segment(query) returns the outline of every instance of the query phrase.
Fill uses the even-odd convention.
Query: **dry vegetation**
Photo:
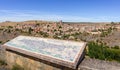
[[[95,31],[99,31],[102,33],[100,34],[92,34],[88,32],[85,31],[81,32],[79,31],[81,30],[75,30],[75,28],[76,26],[80,26],[80,24],[76,23],[74,24],[70,23],[66,23],[60,24],[57,22],[56,21],[57,25],[55,26],[56,28],[57,29],[49,28],[53,26],[55,22],[39,21],[33,21],[17,22],[7,22],[9,21],[1,23],[0,24],[0,44],[3,44],[8,41],[20,35],[26,35],[33,36],[42,37],[46,37],[58,39],[68,40],[81,41],[91,42],[91,41],[104,44],[108,49],[119,49],[120,45],[120,31],[114,27],[113,26],[117,25],[115,24],[107,24],[109,23],[103,24],[99,23],[100,26],[101,25],[109,26],[107,25],[111,26],[104,30],[102,29],[96,30],[92,30]],[[35,32],[33,28],[30,27],[32,26],[28,26],[22,29],[19,29],[15,27],[19,25],[31,25],[37,27],[35,28],[39,27],[42,28],[46,27],[47,28],[47,32],[43,31],[41,31]],[[70,27],[69,28],[73,26],[75,26],[75,27],[72,28],[67,30],[68,31],[64,31],[64,28]],[[99,24],[90,23],[89,24],[85,23],[84,24],[89,26],[90,25],[98,25]],[[95,56],[93,56],[93,54],[89,54],[89,56],[92,55],[93,59],[94,58],[99,58]],[[105,55],[103,59],[106,60],[107,57]],[[4,64],[4,62],[2,61],[0,61],[0,64]],[[12,69],[15,70],[17,67],[16,66]],[[114,59],[114,55],[112,59],[113,61]],[[102,57],[99,57],[100,58],[98,59],[102,59]],[[92,49],[94,50],[93,46]],[[118,56],[120,57],[119,53]],[[51,32],[51,33],[48,32],[52,31]],[[97,50],[99,51],[98,48]],[[116,52],[115,50],[114,52]],[[100,55],[102,55],[101,53]],[[68,27],[65,27],[66,26]]]

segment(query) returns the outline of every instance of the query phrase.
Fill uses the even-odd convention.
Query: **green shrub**
[[[119,49],[119,46],[115,45],[117,46],[114,46],[114,49]]]
[[[88,45],[88,56],[91,56],[89,57],[103,60],[115,60],[120,62],[120,50],[118,49],[112,49],[108,48],[103,44],[101,42],[101,44],[93,42],[89,42]]]
[[[0,41],[0,45],[2,42],[3,41]]]
[[[59,26],[59,29],[63,28],[61,27],[63,26]]]
[[[28,31],[29,34],[31,34],[33,30],[31,27],[30,27]]]
[[[7,65],[7,64],[4,60],[0,60],[0,65]]]
[[[120,62],[120,50],[118,49],[111,49],[107,48],[107,53],[108,55],[106,57],[107,60],[112,60],[110,59],[115,60]],[[109,56],[109,57],[108,58],[108,56]]]

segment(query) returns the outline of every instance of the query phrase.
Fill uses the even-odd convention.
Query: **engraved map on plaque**
[[[4,44],[5,45],[11,47],[18,48],[29,52],[33,52],[35,53],[44,55],[55,58],[62,60],[69,61],[69,62],[73,62],[77,56],[80,51],[80,50],[85,43],[83,42],[79,42],[67,41],[61,40],[51,39],[41,38],[35,37],[23,36],[19,36],[14,39]]]

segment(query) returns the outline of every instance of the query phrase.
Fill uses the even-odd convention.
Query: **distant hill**
[[[71,24],[110,24],[112,22],[64,22],[62,23]]]
[[[28,20],[30,21],[17,22],[8,21],[2,22],[1,21],[0,26],[14,26],[18,24],[37,24],[35,23],[40,24],[45,23],[43,24],[48,23],[55,23],[53,21],[49,21],[35,20]],[[64,23],[67,24],[94,24],[92,25],[97,24],[110,24],[112,22],[62,22],[64,25]]]
[[[7,20],[6,22],[2,22],[1,21],[0,26],[13,26],[17,25],[17,22],[13,22],[9,21],[9,23]]]
[[[28,20],[30,21],[17,22],[8,21],[2,22],[1,21],[0,26],[14,26],[18,24],[34,24],[39,23],[37,24],[45,23],[43,24],[48,23],[54,23],[51,21],[45,21],[33,20]]]

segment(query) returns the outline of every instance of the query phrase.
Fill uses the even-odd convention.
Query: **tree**
[[[47,28],[51,26],[49,25],[47,25]]]
[[[44,32],[43,35],[43,37],[48,37],[50,35],[48,33]]]
[[[0,41],[0,45],[2,42],[3,41]]]
[[[61,38],[64,39],[68,39],[70,35],[68,34],[64,34],[64,36],[63,34]]]
[[[113,22],[111,22],[111,24],[116,24]]]
[[[114,48],[115,49],[119,49],[119,46],[115,45]]]
[[[28,31],[28,32],[30,35],[33,30],[32,31],[31,26]]]
[[[8,28],[14,28],[12,26],[8,26]]]
[[[54,29],[54,33],[55,32],[58,30]]]
[[[36,26],[39,26],[41,24],[37,23],[36,22]]]
[[[101,31],[102,33],[101,32],[101,37],[104,37],[108,35],[112,32],[113,28],[109,27],[111,28],[109,28],[106,30]]]
[[[10,33],[11,33],[11,30],[9,28],[7,32]]]
[[[59,26],[59,29],[63,27],[61,26]]]

